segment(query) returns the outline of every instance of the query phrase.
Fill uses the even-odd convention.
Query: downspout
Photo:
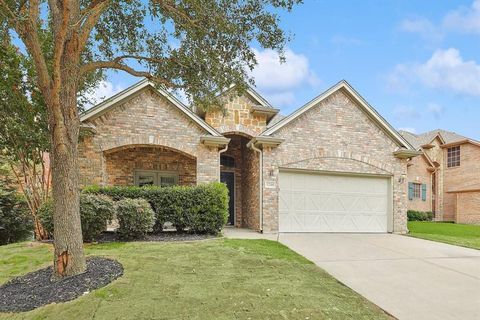
[[[254,142],[251,141],[247,146],[249,145],[250,148],[255,151],[259,153],[259,212],[260,216],[259,220],[260,224],[260,232],[263,233],[263,192],[262,188],[263,184],[263,154],[262,150],[256,147]]]
[[[227,143],[224,148],[219,150],[219,164],[218,171],[219,169],[218,174],[218,180],[220,183],[221,171],[221,166],[220,161],[221,153],[226,152],[228,150],[228,146],[229,144]]]

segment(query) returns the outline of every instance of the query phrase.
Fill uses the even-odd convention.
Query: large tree
[[[215,102],[215,94],[236,82],[236,90],[242,91],[250,80],[248,71],[256,65],[255,55],[251,46],[255,45],[283,52],[287,37],[279,26],[278,10],[283,9],[289,10],[302,0],[114,0],[0,0],[0,27],[4,33],[17,39],[23,44],[35,67],[37,85],[47,107],[50,137],[54,207],[54,277],[59,278],[84,272],[86,268],[85,257],[83,252],[79,205],[77,147],[80,124],[77,103],[79,88],[91,74],[104,69],[120,70],[139,77],[145,77],[168,89],[183,89],[192,103],[199,107],[208,108]]]

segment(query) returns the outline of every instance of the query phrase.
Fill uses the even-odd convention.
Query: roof
[[[411,144],[417,149],[419,149],[424,145],[428,144],[434,140],[438,136],[442,140],[442,144],[451,144],[467,142],[480,143],[473,139],[468,138],[457,133],[441,129],[437,129],[420,134],[415,134],[410,132],[404,131],[400,131],[400,134]]]
[[[138,94],[142,91],[147,88],[153,89],[155,92],[164,97],[182,112],[213,136],[221,136],[221,134],[209,125],[174,96],[164,89],[155,87],[155,84],[147,79],[144,79],[109,98],[89,109],[80,115],[80,121],[84,122],[93,118],[101,115],[118,104],[125,101],[127,99],[132,97],[132,95]]]
[[[294,112],[288,116],[281,119],[277,119],[277,122],[265,130],[261,135],[271,135],[281,128],[312,108],[322,101],[326,99],[337,91],[341,90],[358,103],[358,104],[374,122],[378,124],[380,128],[384,130],[399,146],[409,150],[415,150],[413,146],[388,123],[346,80],[342,80]]]

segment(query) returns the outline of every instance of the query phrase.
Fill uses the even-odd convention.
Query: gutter
[[[259,153],[259,212],[260,232],[263,233],[263,188],[262,190],[263,182],[263,154],[262,150],[255,146],[254,139],[253,139],[247,143],[247,148],[249,148]]]

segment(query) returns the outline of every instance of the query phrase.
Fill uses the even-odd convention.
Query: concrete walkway
[[[280,234],[279,241],[317,264],[340,281],[396,317],[400,319],[480,319],[480,251],[398,235],[386,234]]]

